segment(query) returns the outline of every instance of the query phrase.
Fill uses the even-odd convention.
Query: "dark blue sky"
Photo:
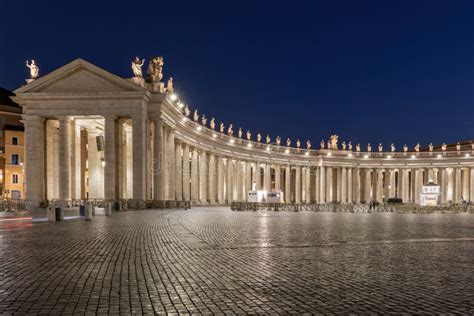
[[[364,143],[396,142],[399,148],[406,142],[411,147],[418,141],[424,144],[472,139],[474,126],[474,38],[474,1],[314,1],[310,3],[287,2],[283,5],[262,1],[240,2],[230,6],[227,1],[215,2],[137,1],[127,4],[100,1],[90,2],[12,1],[0,0],[0,86],[13,90],[22,84],[27,76],[25,60],[33,58],[38,61],[42,76],[79,56],[122,77],[131,77],[130,62],[135,55],[148,59],[153,55],[162,55],[165,59],[164,75],[175,77],[175,86],[183,100],[207,115],[238,127],[275,136],[310,139],[316,144],[333,133],[339,134],[341,139]]]

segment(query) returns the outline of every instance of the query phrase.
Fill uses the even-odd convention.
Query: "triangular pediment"
[[[81,59],[77,59],[36,80],[17,89],[15,93],[96,93],[105,92],[103,93],[134,91],[143,91],[144,89],[134,83],[113,74],[86,61]]]

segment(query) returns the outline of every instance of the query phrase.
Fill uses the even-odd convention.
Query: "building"
[[[146,82],[141,76],[141,68],[134,67],[135,78],[124,79],[81,59],[76,60],[17,89],[14,99],[23,109],[26,151],[26,199],[37,204],[44,200],[58,199],[62,201],[87,198],[105,200],[130,199],[138,207],[143,207],[148,200],[190,201],[202,204],[228,203],[245,199],[250,190],[282,190],[285,202],[304,203],[366,203],[372,200],[382,202],[391,197],[398,197],[407,203],[420,203],[421,187],[430,179],[440,185],[442,203],[474,200],[474,153],[472,148],[449,151],[440,149],[435,150],[405,149],[401,152],[363,149],[359,146],[339,145],[336,136],[321,149],[301,148],[301,144],[283,144],[271,142],[215,125],[214,121],[192,114],[172,91],[172,81],[166,86],[161,81],[162,60],[154,57],[150,64]]]
[[[22,110],[20,106],[11,100],[13,93],[0,88],[0,175],[1,197],[19,199],[23,198],[24,186],[24,169],[23,165],[24,157],[24,128],[21,122],[21,116]]]

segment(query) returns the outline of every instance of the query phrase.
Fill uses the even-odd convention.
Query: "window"
[[[18,145],[18,137],[12,137],[12,145]]]
[[[19,155],[17,154],[12,154],[12,158],[11,163],[14,165],[18,165],[20,163],[19,159]]]
[[[12,182],[13,184],[17,184],[19,183],[18,174],[12,174]]]

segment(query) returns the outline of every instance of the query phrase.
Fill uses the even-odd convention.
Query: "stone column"
[[[244,197],[246,201],[247,199],[248,192],[252,190],[252,168],[251,163],[247,161],[245,164],[245,188]]]
[[[474,168],[469,168],[469,179],[470,177],[469,186],[469,192],[470,192],[469,196],[469,200],[471,203],[474,202]]]
[[[236,175],[235,174],[234,178],[236,181],[235,194],[237,202],[238,201],[242,201],[243,191],[243,186],[244,182],[243,175],[243,166],[241,161],[237,160],[235,165],[235,169]]]
[[[319,203],[326,203],[326,184],[325,169],[327,169],[323,166],[321,166],[319,172],[319,187],[320,191],[319,196]]]
[[[190,160],[189,162],[190,153],[188,144],[184,143],[182,143],[183,149],[183,159],[182,157],[183,165],[183,200],[188,201],[190,201],[191,198],[190,193]]]
[[[274,167],[275,173],[275,191],[281,190],[281,169],[279,165],[275,165]]]
[[[218,158],[217,167],[218,180],[217,189],[217,197],[219,204],[223,204],[225,200],[224,191],[224,184],[225,180],[224,173],[224,160],[223,156]]]
[[[228,203],[230,204],[233,200],[233,164],[232,160],[228,158],[227,161],[227,173],[226,171],[227,181],[226,190]]]
[[[71,133],[71,129],[70,118],[66,116],[58,116],[59,124],[59,189],[59,201],[66,201],[71,199],[70,190],[70,151]]]
[[[304,202],[308,204],[311,203],[311,176],[310,167],[305,167],[305,198]]]
[[[215,158],[214,154],[210,153],[209,158],[209,169],[208,173],[209,177],[209,201],[212,205],[216,203],[216,171]]]
[[[39,206],[41,202],[45,200],[45,148],[45,127],[44,118],[34,115],[22,115],[22,117],[25,129],[25,142],[24,146],[25,150],[25,161],[24,165],[25,173],[25,200],[31,202],[35,208]]]
[[[116,169],[117,171],[116,162],[116,116],[105,116],[104,133],[104,141],[105,145],[104,152],[105,163],[104,170],[104,179],[103,183],[104,187],[104,199],[108,201],[113,201],[117,198],[116,189]]]
[[[376,180],[376,201],[378,201],[380,203],[384,202],[383,201],[383,169],[377,169],[376,172],[377,179]]]
[[[301,185],[301,168],[300,166],[296,166],[295,185],[295,203],[301,203],[301,192],[302,194]]]
[[[132,134],[133,144],[133,199],[137,201],[144,201],[146,198],[146,168],[147,164],[146,161],[147,153],[146,149],[147,129],[147,117],[143,115],[137,115],[132,117],[132,124],[133,130]]]
[[[342,204],[346,204],[347,202],[347,170],[344,166],[342,169],[341,167],[341,196],[340,201]]]
[[[167,167],[166,176],[167,180],[165,180],[167,187],[167,200],[176,200],[175,191],[176,180],[175,151],[175,141],[174,132],[172,128],[168,128],[167,139],[166,157],[166,162]]]
[[[326,201],[327,203],[331,203],[334,202],[333,197],[333,168],[331,167],[327,167],[326,170]]]
[[[177,201],[182,201],[183,199],[183,173],[182,175],[183,167],[183,163],[182,150],[181,143],[177,140],[175,147],[175,196]]]
[[[263,186],[265,191],[270,192],[271,190],[271,170],[269,162],[264,165],[264,186]]]
[[[365,169],[364,189],[364,199],[365,203],[369,203],[370,202],[372,197],[371,196],[372,178],[372,171],[369,169]]]
[[[200,202],[204,204],[207,203],[208,198],[207,185],[208,181],[207,176],[208,163],[207,158],[207,154],[205,151],[201,151],[200,157],[199,160],[199,173],[200,195]]]
[[[353,179],[352,172],[353,172],[352,168],[348,168],[347,173],[347,185],[346,183],[347,191],[347,202],[351,204],[354,202],[353,197]]]
[[[408,203],[410,202],[409,197],[409,170],[407,169],[402,169],[402,199],[404,203]]]
[[[260,163],[256,162],[255,166],[256,184],[256,191],[263,190],[263,188],[261,182],[261,167]]]
[[[446,168],[442,168],[441,171],[441,181],[440,185],[441,195],[441,203],[444,204],[447,202],[447,198],[448,182],[448,175],[447,170]]]
[[[312,174],[313,172],[315,177],[314,195],[315,201],[316,203],[320,203],[320,172],[319,168],[315,166],[313,170],[312,169]]]
[[[396,189],[395,174],[396,171],[394,169],[390,169],[389,172],[388,191],[388,198],[394,198],[395,196]]]
[[[154,128],[153,161],[153,178],[154,200],[165,200],[165,195],[164,186],[165,188],[164,179],[164,171],[166,167],[165,163],[163,145],[163,126],[161,117],[157,116],[153,117],[154,123]]]
[[[470,199],[469,181],[469,177],[470,173],[468,168],[463,168],[462,171],[462,197],[465,201],[469,201]]]
[[[422,188],[423,182],[423,170],[421,169],[416,169],[415,172],[415,177],[414,200],[416,204],[420,204],[420,196]]]
[[[335,201],[339,203],[342,203],[342,168],[334,168],[334,170],[333,172],[335,173],[336,183],[335,187],[336,187]]]
[[[191,167],[191,199],[194,203],[198,202],[199,198],[199,179],[198,162],[198,158],[199,154],[197,148],[193,148],[192,154]]]
[[[354,170],[354,182],[353,189],[354,201],[357,205],[358,204],[361,202],[361,187],[360,170],[361,169],[357,168],[355,169]]]
[[[285,190],[284,195],[286,204],[287,203],[291,203],[291,169],[289,165],[288,164],[285,168]]]
[[[453,200],[454,203],[459,203],[461,199],[462,194],[461,185],[461,168],[455,168],[455,172],[454,176],[455,184],[454,192],[455,192]]]

